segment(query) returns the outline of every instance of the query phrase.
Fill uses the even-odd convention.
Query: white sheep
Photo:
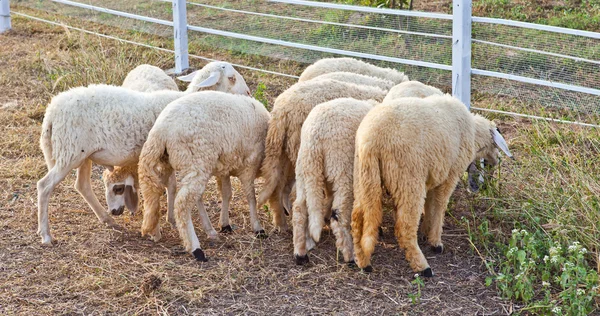
[[[317,105],[310,113],[302,126],[301,141],[296,166],[296,198],[293,208],[293,230],[294,252],[297,264],[303,264],[309,261],[307,253],[319,240],[325,217],[330,217],[330,223],[332,231],[336,237],[337,248],[341,250],[345,261],[349,262],[353,260],[352,241],[350,226],[353,196],[352,189],[352,175],[354,156],[354,136],[362,119],[376,103],[374,100],[364,101],[349,98],[340,98]]]
[[[381,78],[389,80],[397,84],[409,80],[405,74],[394,69],[388,68],[384,68],[373,65],[356,59],[343,57],[345,58],[327,58],[319,60],[306,68],[299,78],[299,82],[310,80],[316,77],[327,73],[336,72],[349,72]]]
[[[370,76],[349,72],[333,72],[320,75],[312,79],[313,80],[331,79],[344,82],[357,84],[360,85],[375,86],[387,91],[391,89],[395,84],[394,82],[389,80]]]
[[[421,228],[435,252],[443,251],[441,236],[444,214],[450,197],[462,173],[475,158],[485,158],[493,164],[497,163],[498,146],[511,158],[505,141],[499,133],[494,123],[480,116],[471,114],[459,100],[448,95],[423,98],[401,98],[388,101],[376,107],[367,114],[357,130],[354,169],[354,202],[351,222],[356,264],[366,271],[372,271],[370,259],[377,241],[378,230],[382,220],[382,183],[391,195],[397,209],[395,231],[400,247],[405,250],[406,258],[412,269],[427,277],[434,275],[417,243],[417,232],[421,215],[426,213]]]
[[[91,162],[106,166],[110,171],[115,166],[135,165],[144,142],[148,133],[162,109],[170,102],[185,95],[185,92],[172,91],[140,92],[121,87],[105,85],[90,85],[92,86],[74,88],[59,94],[53,98],[47,108],[43,122],[40,143],[49,171],[37,184],[38,196],[38,232],[42,238],[42,243],[49,244],[52,240],[49,229],[48,218],[48,207],[49,199],[54,189],[72,169],[77,169],[77,179],[75,187],[90,206],[100,221],[112,227],[118,227],[98,201],[91,188]],[[206,88],[210,86],[227,87],[225,91],[242,94],[249,94],[249,90],[239,73],[230,71],[231,64],[221,62],[207,64],[199,73],[205,80],[196,85],[200,88]],[[118,215],[124,211],[125,199],[120,200],[124,203],[111,209],[111,214]],[[123,189],[131,194],[136,195],[135,191]]]
[[[178,87],[174,80],[158,67],[146,64],[143,64],[138,66],[128,73],[122,84],[123,87],[142,92],[149,92],[165,90],[179,91]]]
[[[249,97],[209,91],[192,94],[177,100],[168,105],[157,119],[141,152],[139,166],[140,186],[144,200],[144,218],[141,231],[143,235],[157,233],[159,198],[162,193],[161,179],[177,171],[182,177],[175,202],[175,212],[177,227],[186,250],[193,254],[198,261],[206,261],[191,220],[190,210],[195,204],[199,207],[205,233],[215,232],[205,211],[202,198],[208,181],[213,174],[219,178],[237,176],[240,180],[250,208],[250,219],[253,230],[260,236],[266,236],[257,215],[254,181],[258,174],[264,154],[264,144],[270,115],[261,103]]]
[[[287,224],[284,217],[284,208],[289,211],[289,195],[294,184],[295,174],[294,170],[300,144],[300,135],[303,122],[313,108],[320,103],[343,97],[349,97],[361,100],[371,99],[380,101],[385,97],[386,91],[376,87],[357,85],[329,79],[313,80],[296,83],[277,97],[274,103],[265,146],[265,157],[261,171],[265,181],[264,187],[259,196],[258,205],[262,205],[268,200],[274,217],[273,219],[275,226],[282,230],[287,230]]]

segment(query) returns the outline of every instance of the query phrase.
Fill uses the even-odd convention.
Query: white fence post
[[[10,11],[9,0],[0,0],[0,33],[2,33],[10,29],[11,29]]]
[[[189,68],[187,25],[186,0],[172,0],[173,16],[174,41],[175,59],[175,73],[178,74]]]
[[[471,40],[472,22],[471,18],[472,6],[472,0],[453,0],[453,17],[452,62],[452,94],[462,102],[470,109],[471,75]]]

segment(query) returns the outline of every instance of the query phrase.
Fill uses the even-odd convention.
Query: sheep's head
[[[469,177],[469,184],[471,191],[475,192],[479,190],[480,184],[484,182],[483,177],[477,167],[484,167],[484,165],[492,167],[496,166],[499,161],[499,149],[503,151],[509,158],[514,158],[510,151],[506,142],[494,122],[488,120],[476,114],[474,118],[476,128],[475,143],[476,147],[475,160],[470,164],[468,169]],[[474,178],[478,176],[477,180]]]
[[[113,169],[106,169],[103,174],[103,179],[105,186],[105,193],[109,211],[113,215],[117,216],[122,214],[126,206],[129,209],[132,215],[138,210],[138,191],[137,166],[133,166],[131,167],[116,167]]]
[[[186,91],[189,92],[194,92],[202,90],[212,90],[225,92],[235,94],[246,95],[251,96],[250,90],[247,85],[244,79],[230,63],[224,62],[211,62],[201,69],[185,76],[178,77],[179,80],[190,82]]]
[[[475,156],[476,160],[484,159],[488,165],[493,166],[498,165],[499,149],[502,150],[508,157],[514,159],[505,140],[496,126],[494,122],[488,120],[476,114],[474,117],[476,128],[476,140],[475,138],[476,151]]]

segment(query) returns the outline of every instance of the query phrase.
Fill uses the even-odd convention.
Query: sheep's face
[[[212,90],[225,92],[235,94],[246,95],[251,96],[251,93],[244,79],[232,65],[226,62],[212,62],[207,65],[201,70],[185,76],[178,77],[179,80],[191,82],[188,88],[187,92],[194,92],[202,90]],[[209,77],[203,78],[196,78],[198,72],[206,74],[207,72]]]
[[[120,181],[112,179],[110,171],[106,170],[103,177],[105,184],[105,194],[109,212],[115,216],[122,215],[126,206],[130,211],[132,215],[137,211],[138,205],[138,196],[137,191],[134,185],[134,179],[132,175],[127,176],[124,181]]]

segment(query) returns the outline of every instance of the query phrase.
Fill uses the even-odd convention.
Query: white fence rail
[[[568,81],[575,76],[556,76],[550,71],[531,74],[521,69],[515,72],[485,67],[474,65],[472,50],[473,45],[483,45],[517,52],[567,60],[578,65],[591,65],[597,68],[600,62],[595,55],[580,57],[572,53],[554,52],[544,49],[519,46],[510,41],[502,43],[493,39],[487,40],[476,37],[475,26],[500,25],[504,28],[514,28],[525,31],[533,30],[579,37],[592,41],[600,40],[599,33],[500,19],[477,17],[471,17],[471,0],[453,0],[453,15],[445,14],[386,9],[301,0],[267,0],[266,5],[284,5],[296,7],[305,10],[311,9],[336,10],[360,14],[370,14],[411,19],[427,19],[447,23],[452,22],[451,32],[416,30],[409,27],[382,27],[378,25],[365,25],[348,21],[328,21],[318,18],[299,16],[291,16],[275,12],[261,12],[248,9],[178,0],[154,0],[160,2],[172,2],[172,21],[91,5],[68,0],[48,0],[40,2],[53,2],[121,17],[173,27],[175,71],[179,73],[189,67],[189,57],[194,58],[210,59],[188,53],[188,31],[198,32],[240,40],[328,54],[348,56],[396,64],[401,64],[452,72],[452,93],[469,107],[471,99],[471,91],[477,91],[479,87],[471,88],[471,75],[499,79],[587,95],[586,100],[600,96],[600,91],[594,83],[589,84],[584,80]],[[248,31],[230,28],[230,21],[224,20],[222,25],[187,25],[186,4],[193,8],[222,11],[230,14],[249,15],[259,18],[294,21],[301,23],[369,32],[386,32],[400,36],[414,36],[443,42],[447,49],[451,48],[452,58],[441,62],[434,60],[424,60],[418,56],[406,56],[393,52],[394,44],[390,45],[391,51],[371,51],[304,41],[299,39],[259,33],[255,35]],[[10,18],[8,0],[0,0],[0,32],[10,28]],[[237,65],[246,68],[296,78],[294,74],[285,74],[241,65]],[[592,101],[593,112],[600,115],[600,104]],[[496,112],[506,113],[500,110],[492,110]],[[533,115],[527,117],[540,118]]]

